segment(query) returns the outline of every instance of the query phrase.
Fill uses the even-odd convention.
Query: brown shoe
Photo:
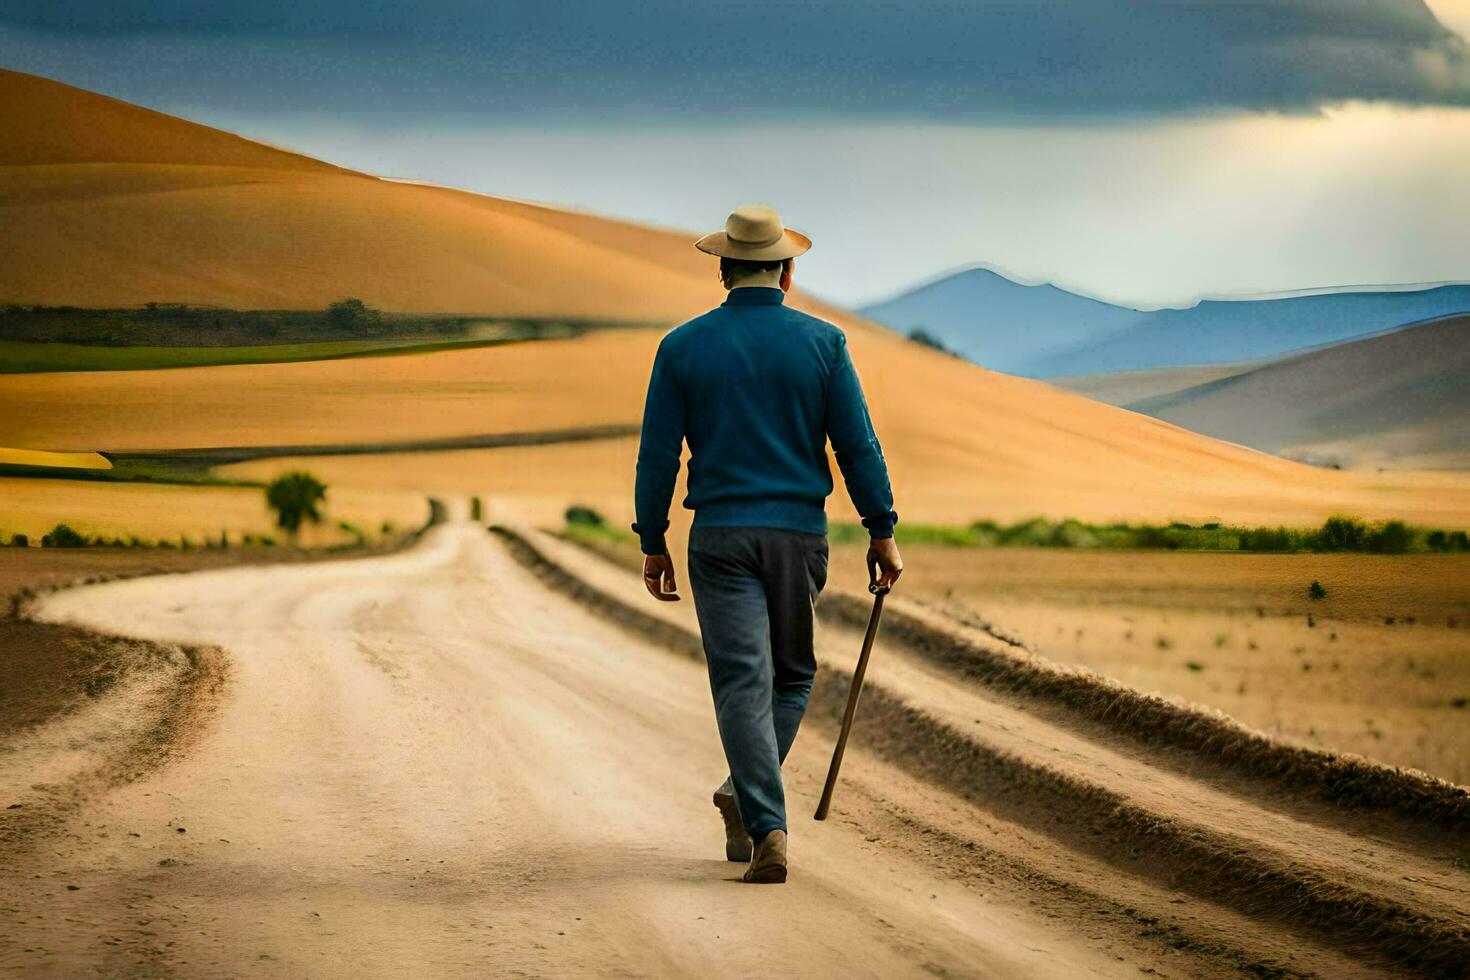
[[[754,849],[754,853],[749,867],[742,877],[744,881],[750,883],[784,883],[787,878],[787,835],[785,831],[777,829],[769,832]]]
[[[724,823],[726,838],[726,860],[732,862],[746,862],[752,859],[753,845],[745,829],[734,795],[717,790],[713,797],[713,803],[718,808]]]

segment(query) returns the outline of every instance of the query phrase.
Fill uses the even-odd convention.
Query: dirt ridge
[[[120,747],[100,753],[93,763],[58,783],[31,783],[20,799],[9,799],[0,811],[0,853],[12,858],[40,846],[47,838],[64,831],[68,819],[93,798],[111,788],[142,779],[185,754],[207,729],[214,707],[225,697],[231,667],[225,651],[210,645],[162,643],[73,626],[99,646],[114,649],[127,674],[150,674],[158,689],[145,692],[144,703],[138,706],[145,719]],[[128,685],[119,684],[101,698],[120,699],[128,696]]]
[[[1470,823],[1470,791],[1418,770],[1390,767],[1361,757],[1290,744],[1260,733],[1225,715],[1142,692],[1095,672],[1060,665],[1026,649],[1024,657],[1000,646],[991,647],[931,621],[899,601],[886,609],[885,633],[929,661],[963,678],[1004,692],[1060,706],[1134,740],[1183,748],[1211,759],[1239,773],[1297,791],[1307,791],[1334,805],[1381,809],[1429,829],[1462,833]],[[866,602],[856,597],[833,592],[818,606],[820,616],[846,626],[862,626],[868,614]]]
[[[1005,814],[1053,812],[1060,826],[1045,830],[1063,841],[1107,856],[1132,855],[1142,870],[1203,898],[1310,930],[1327,943],[1389,958],[1401,965],[1453,976],[1470,971],[1470,928],[1349,882],[1332,880],[1315,868],[1303,866],[1288,853],[1252,851],[1230,834],[1164,817],[1104,787],[999,750],[960,731],[870,680],[864,688],[864,726],[860,738],[874,754],[928,781]],[[689,657],[702,658],[699,636],[670,620],[636,608],[578,576],[517,529],[501,526],[492,529],[506,544],[512,555],[548,585],[631,631]],[[815,715],[833,724],[841,715],[851,675],[840,668],[821,671],[811,699]],[[846,607],[826,614],[841,619],[864,602],[852,596],[845,601],[833,594],[820,604]]]

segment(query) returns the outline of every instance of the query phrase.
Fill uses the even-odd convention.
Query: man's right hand
[[[866,558],[872,588],[891,589],[898,580],[904,567],[902,559],[894,537],[871,539]]]
[[[653,555],[645,556],[644,565],[644,584],[651,595],[661,601],[679,601],[672,557],[666,553],[661,555]]]

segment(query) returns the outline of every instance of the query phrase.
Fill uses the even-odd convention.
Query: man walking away
[[[794,258],[810,248],[809,238],[784,227],[776,211],[766,206],[743,206],[730,215],[723,229],[695,242],[697,249],[720,257],[720,277],[729,292],[724,304],[672,330],[658,348],[648,389],[637,468],[636,513],[647,589],[657,600],[678,601],[675,570],[664,539],[683,443],[691,450],[685,506],[695,512],[688,548],[690,576],[729,777],[713,798],[726,823],[727,859],[750,862],[744,881],[782,883],[787,877],[787,820],[780,767],[801,725],[816,668],[813,646],[813,604],[827,577],[826,498],[834,488],[825,447],[829,438],[850,496],[872,538],[867,560],[882,586],[893,585],[903,564],[893,538],[896,520],[886,465],[842,331],[828,323],[783,305],[792,283]]]

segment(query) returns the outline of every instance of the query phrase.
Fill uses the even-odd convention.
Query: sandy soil
[[[737,868],[720,860],[718,823],[706,795],[722,773],[702,670],[626,638],[542,589],[478,529],[461,525],[436,531],[416,553],[388,559],[285,570],[244,570],[121,583],[60,595],[47,604],[48,615],[139,633],[224,641],[233,655],[229,695],[194,755],[97,800],[63,840],[3,876],[7,919],[0,962],[56,975],[87,969],[174,969],[190,975],[368,975],[512,973],[896,975],[932,970],[954,975],[1133,975],[1138,969],[1102,943],[1043,924],[1010,902],[975,893],[898,855],[873,855],[856,827],[800,825],[792,884],[778,890],[732,884]],[[16,795],[25,750],[0,763],[5,796]],[[816,751],[800,764],[809,780]]]
[[[86,782],[87,760],[103,768],[150,691],[122,692],[108,704],[110,741],[85,738],[87,718],[72,718],[63,765],[54,732],[0,755],[0,796],[39,808],[68,794],[31,786],[39,770],[79,798],[60,830],[15,851],[0,873],[0,965],[49,976],[87,971],[234,975],[575,974],[889,976],[1219,975],[1244,969],[1343,976],[1378,974],[1384,963],[1346,957],[1319,940],[1205,899],[1125,857],[1069,835],[1105,832],[1061,825],[1003,795],[980,807],[870,755],[883,736],[869,730],[849,755],[837,818],[818,826],[801,816],[814,804],[830,743],[823,706],[788,764],[793,813],[793,880],[782,889],[735,884],[707,793],[722,772],[702,667],[617,628],[544,586],[479,527],[453,523],[432,531],[414,551],[388,558],[271,570],[241,569],[117,583],[60,593],[45,602],[43,616],[164,640],[221,644],[229,664],[211,713],[176,731],[191,747],[160,768],[134,761],[131,778],[100,787]],[[1226,796],[959,688],[889,650],[878,683],[922,700],[940,716],[979,714],[1018,760],[1044,749],[1107,781],[1133,781],[1141,799],[1186,819],[1225,821],[1243,845],[1326,869],[1436,915],[1464,885],[1404,846],[1380,840],[1374,860],[1353,857],[1350,834]],[[637,578],[567,546],[589,581],[636,600]],[[821,661],[830,671],[851,660],[851,635],[824,631]],[[1388,884],[1407,868],[1428,891]],[[654,612],[687,624],[688,604]]]
[[[1416,767],[1463,785],[1470,781],[1470,555],[1267,555],[906,547],[906,591],[962,618],[977,615],[1055,661],[1084,665],[1136,688],[1211,706],[1261,730],[1315,747],[1353,752],[1394,765]],[[848,588],[860,588],[862,575],[858,548],[834,549],[833,581]],[[1306,587],[1316,579],[1330,592],[1323,600],[1309,600]]]
[[[187,550],[92,548],[70,549],[0,547],[0,675],[0,737],[37,725],[107,694],[140,666],[147,666],[151,652],[133,644],[77,627],[31,621],[21,615],[25,597],[83,581],[207,570],[247,564],[270,565],[324,560],[325,553],[281,546],[269,548],[195,549]],[[378,549],[361,548],[335,558],[370,556]],[[380,546],[391,551],[394,543]]]

